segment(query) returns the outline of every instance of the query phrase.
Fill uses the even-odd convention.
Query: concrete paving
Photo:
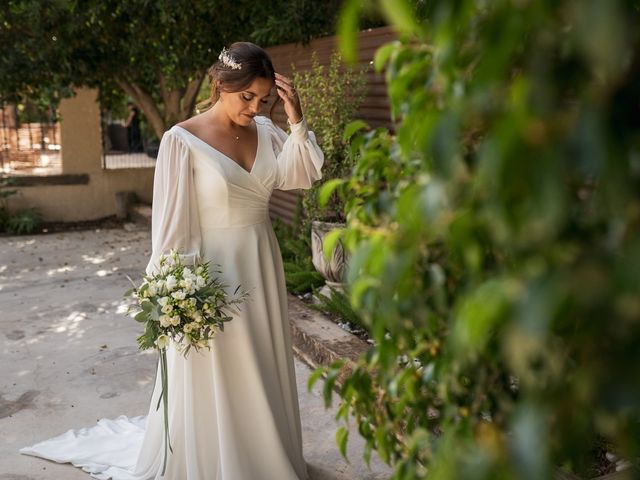
[[[91,426],[100,418],[114,418],[122,414],[133,416],[147,414],[156,364],[155,353],[138,351],[135,339],[139,332],[139,325],[123,313],[126,307],[122,294],[129,286],[126,274],[137,280],[148,261],[150,240],[148,231],[129,225],[127,229],[103,229],[17,237],[0,237],[0,366],[0,429],[3,439],[0,443],[0,480],[29,480],[42,479],[87,480],[89,475],[68,464],[62,465],[17,453],[20,448],[62,433],[72,428]],[[373,452],[370,471],[362,459],[363,442],[352,420],[348,446],[348,463],[342,458],[335,443],[337,394],[332,408],[325,410],[321,394],[322,380],[318,381],[310,393],[306,386],[311,369],[296,356],[296,370],[303,427],[304,452],[313,480],[381,480],[390,477],[390,470]]]

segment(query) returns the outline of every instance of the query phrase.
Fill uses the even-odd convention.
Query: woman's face
[[[240,125],[246,126],[250,124],[254,116],[260,113],[262,107],[269,103],[269,98],[275,83],[270,79],[258,77],[245,89],[237,92],[220,92],[221,106],[232,121]]]

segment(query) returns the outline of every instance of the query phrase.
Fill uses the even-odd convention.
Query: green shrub
[[[21,209],[10,215],[8,219],[5,223],[5,228],[7,232],[18,235],[31,233],[37,229],[42,223],[40,215],[33,209]]]
[[[633,460],[640,458],[640,115],[640,12],[637,2],[513,1],[429,1],[427,22],[418,22],[405,1],[377,1],[401,37],[377,50],[375,66],[385,70],[395,125],[394,133],[357,124],[347,130],[357,163],[348,182],[337,187],[344,197],[348,224],[342,240],[351,254],[347,278],[352,304],[369,327],[377,344],[361,357],[340,389],[339,417],[346,422],[352,414],[365,441],[365,457],[375,448],[382,460],[395,466],[392,479],[550,479],[557,467],[588,478],[595,474],[594,448],[603,442],[613,445],[619,456]],[[342,47],[353,51],[360,1],[348,0],[340,21]],[[310,386],[323,370],[327,375],[326,399],[330,399],[341,361],[312,374]],[[342,449],[346,436],[343,426],[338,435]]]
[[[41,217],[35,209],[28,208],[19,210],[12,212],[9,207],[9,198],[17,194],[17,190],[11,188],[15,183],[15,179],[8,177],[0,178],[0,231],[5,231],[12,234],[25,234],[30,233],[37,229],[41,223]]]
[[[331,54],[329,66],[320,65],[315,50],[311,58],[311,69],[300,72],[294,70],[293,79],[304,107],[304,115],[315,134],[322,149],[325,159],[323,167],[323,180],[347,178],[350,174],[354,163],[349,153],[349,146],[343,137],[343,131],[347,124],[353,120],[366,94],[366,78],[364,69],[358,69],[344,65],[339,52]],[[303,203],[305,214],[304,222],[319,220],[345,221],[342,201],[338,195],[333,195],[325,207],[321,208],[318,202],[319,181],[313,186],[304,192]]]

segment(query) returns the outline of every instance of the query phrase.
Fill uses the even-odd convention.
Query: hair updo
[[[210,98],[198,104],[196,108],[200,112],[206,111],[214,105],[218,99],[221,91],[228,92],[236,92],[244,90],[257,78],[267,78],[275,82],[275,71],[269,55],[260,47],[250,42],[235,42],[225,51],[232,60],[241,64],[241,69],[234,69],[218,59],[207,71],[211,92]],[[278,94],[269,112],[270,117],[280,98]],[[220,90],[217,86],[217,81],[220,81]]]

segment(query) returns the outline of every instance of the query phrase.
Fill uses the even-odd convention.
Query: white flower
[[[161,308],[162,313],[167,314],[171,313],[173,310],[173,306],[170,304],[166,304]]]
[[[173,275],[169,275],[166,279],[166,287],[168,291],[172,291],[177,287],[178,283],[177,278]]]
[[[181,320],[179,316],[173,316],[175,317],[170,317],[171,319],[171,325],[175,326],[179,325],[179,324]]]
[[[185,333],[189,333],[193,331],[198,329],[199,327],[198,323],[194,322],[193,322],[186,324],[184,327],[184,331]]]
[[[151,284],[147,290],[148,296],[154,296],[158,293],[155,285]]]
[[[192,294],[195,292],[194,281],[195,280],[191,278],[187,278],[181,281],[180,282],[180,287],[184,289],[189,293]]]
[[[165,280],[161,279],[155,282],[156,288],[158,293],[163,293],[165,290],[166,284]]]
[[[203,318],[200,312],[196,312],[193,316],[194,321],[200,323],[203,321]]]
[[[182,290],[177,290],[171,294],[172,297],[179,300],[184,300],[186,297],[186,293]]]
[[[160,297],[158,300],[158,304],[162,307],[163,307],[169,303],[170,298],[165,296],[164,297]]]
[[[206,282],[203,276],[198,275],[196,278],[196,285],[198,288],[202,288],[205,284]]]
[[[161,315],[159,318],[160,325],[164,328],[171,326],[171,317],[167,315]]]
[[[202,266],[198,266],[196,270],[196,274],[200,276],[201,275],[204,273],[204,267]]]
[[[155,343],[159,349],[162,349],[167,347],[169,343],[169,337],[166,335],[162,334],[156,339]]]
[[[191,278],[193,277],[193,273],[189,267],[185,267],[183,270],[183,278],[188,279],[186,278]]]

